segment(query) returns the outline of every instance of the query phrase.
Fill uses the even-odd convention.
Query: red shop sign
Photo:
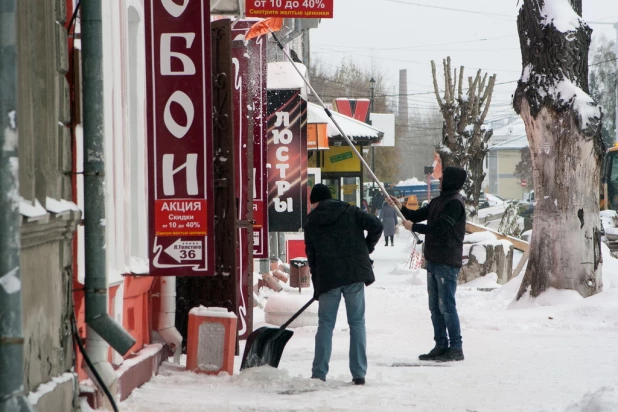
[[[267,104],[267,75],[266,50],[267,36],[259,36],[249,40],[237,40],[232,50],[233,56],[233,67],[235,71],[235,85],[237,94],[241,87],[245,95],[251,96],[252,102],[244,102],[235,99],[235,108],[243,118],[252,123],[253,133],[253,218],[254,222],[252,235],[253,239],[253,258],[268,258],[268,211],[267,206],[268,198],[267,175],[267,126],[266,122]],[[255,24],[255,20],[239,20],[232,26],[232,38],[239,38],[243,37],[251,26]],[[236,130],[242,127],[239,133],[246,132],[247,128],[237,124]],[[245,90],[250,89],[250,93]]]
[[[333,18],[333,7],[334,0],[246,0],[245,7],[247,17],[256,17],[267,18],[271,17],[288,18]]]
[[[145,0],[145,15],[148,159],[149,181],[149,242],[150,274],[170,276],[214,275],[214,236],[213,185],[211,97],[210,76],[210,20],[208,4],[197,1],[186,1],[179,4],[171,0]]]

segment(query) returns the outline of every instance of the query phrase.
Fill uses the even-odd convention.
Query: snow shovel
[[[339,131],[344,139],[354,152],[370,175],[379,187],[386,199],[390,198],[390,196],[382,184],[367,163],[346,134],[339,125],[328,108],[325,105],[315,90],[309,82],[296,66],[296,65],[291,57],[272,30],[268,29],[282,52],[291,63],[294,68],[317,99],[329,118]],[[423,242],[413,230],[412,233],[417,244],[421,244]],[[403,220],[407,220],[403,215],[400,210],[395,207],[395,209],[399,217]]]
[[[288,341],[293,335],[293,331],[285,329],[316,300],[313,298],[308,302],[287,321],[280,328],[262,327],[253,332],[248,336],[240,369],[241,371],[248,368],[257,367],[267,365],[277,368],[279,363],[285,346]]]

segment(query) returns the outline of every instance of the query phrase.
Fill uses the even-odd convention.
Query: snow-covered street
[[[366,289],[367,309],[366,315],[369,367],[366,386],[350,386],[351,377],[348,370],[348,333],[344,308],[342,304],[333,340],[333,351],[328,378],[325,383],[310,379],[315,326],[297,329],[285,349],[279,368],[263,367],[238,372],[241,357],[236,357],[234,376],[207,376],[186,372],[182,366],[164,362],[159,374],[120,404],[120,410],[127,412],[155,411],[453,411],[470,412],[533,411],[537,412],[618,411],[618,262],[610,256],[604,245],[604,293],[585,300],[573,291],[549,291],[535,301],[525,298],[512,304],[522,276],[490,292],[476,290],[496,286],[491,279],[481,279],[459,286],[457,294],[466,361],[442,364],[418,363],[417,356],[433,347],[432,331],[423,269],[414,272],[404,268],[411,241],[406,233],[395,236],[395,247],[385,247],[382,240],[372,256],[375,260],[376,282]],[[256,328],[263,325],[264,312],[255,307]],[[303,293],[302,300],[309,300],[310,294]],[[413,366],[393,366],[399,363],[407,363]]]

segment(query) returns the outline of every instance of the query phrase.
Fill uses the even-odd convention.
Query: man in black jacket
[[[465,233],[466,216],[463,198],[460,193],[467,177],[465,170],[454,167],[446,167],[440,180],[440,196],[432,200],[429,204],[415,211],[410,210],[403,206],[395,197],[391,197],[391,203],[400,209],[406,220],[403,225],[408,229],[425,235],[424,255],[427,262],[427,284],[429,299],[429,306],[434,332],[435,347],[428,353],[419,356],[419,360],[459,361],[464,359],[459,319],[457,313],[455,297],[459,272],[462,266],[463,244]],[[413,223],[427,220],[427,224]]]
[[[316,184],[311,192],[310,199],[312,210],[308,217],[304,232],[307,256],[314,286],[314,295],[319,301],[319,324],[315,339],[315,352],[312,370],[312,378],[325,380],[329,369],[329,364],[332,348],[332,337],[340,301],[343,294],[345,302],[350,334],[349,367],[355,384],[364,385],[367,367],[366,346],[364,286],[369,285],[375,281],[370,254],[379,240],[382,233],[382,224],[377,217],[369,214],[350,204],[332,199],[329,188],[322,184]],[[365,238],[364,230],[368,232]]]

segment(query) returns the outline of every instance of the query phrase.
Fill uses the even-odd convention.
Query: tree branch
[[[438,103],[441,110],[443,109],[444,105],[440,96],[437,82],[437,78],[435,62],[432,60],[431,62],[434,90],[437,100]]]

